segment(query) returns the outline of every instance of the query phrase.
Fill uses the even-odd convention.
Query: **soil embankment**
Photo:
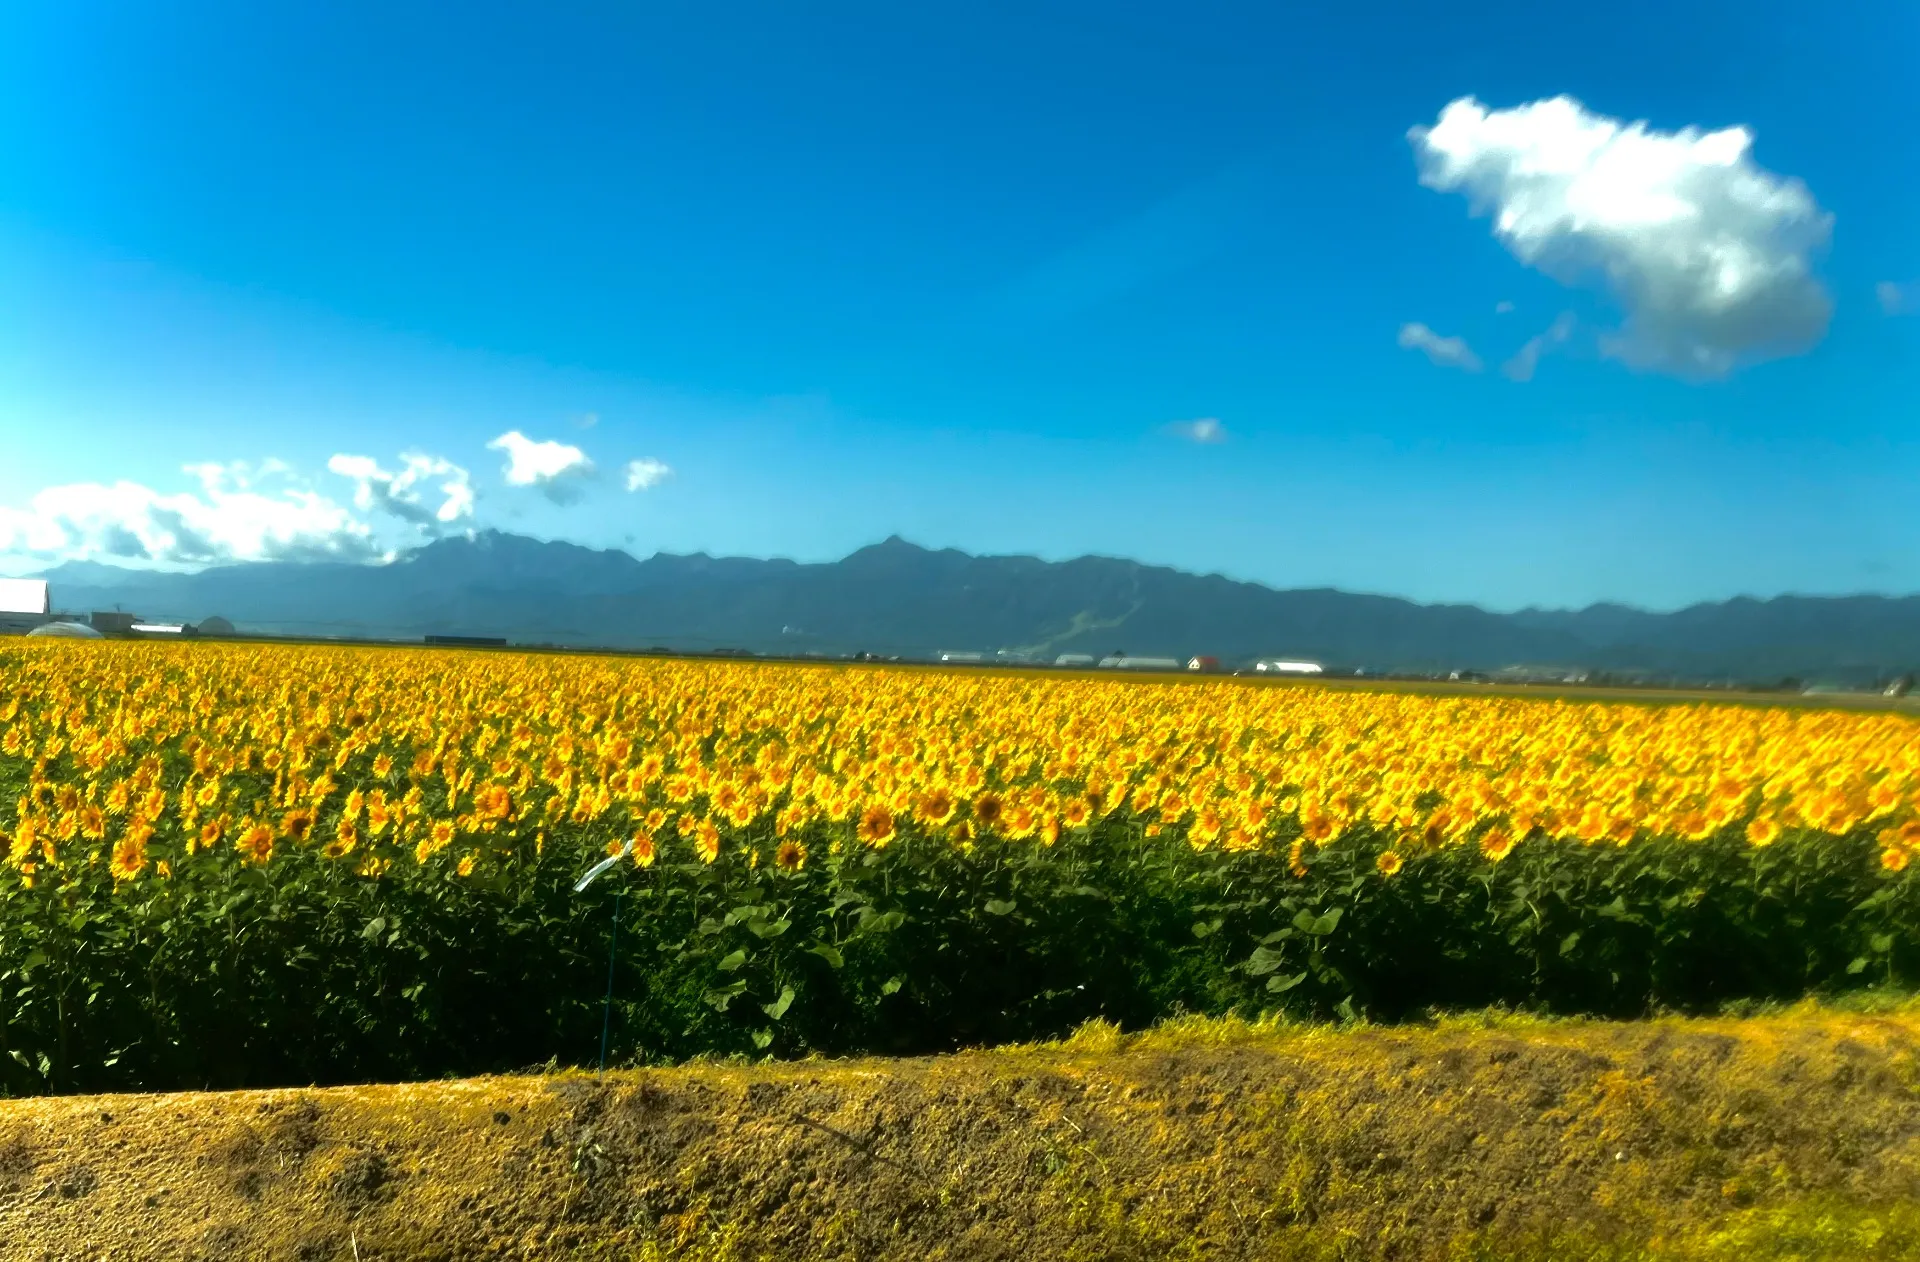
[[[1133,1037],[1095,1026],[1065,1043],[916,1060],[694,1065],[672,1069],[339,1088],[0,1101],[0,1259],[698,1259],[1557,1258],[1909,1258],[1920,1248],[1920,1007],[1874,1013],[1805,1009],[1758,1018],[1630,1023],[1455,1020],[1433,1026],[1342,1030],[1194,1021]]]

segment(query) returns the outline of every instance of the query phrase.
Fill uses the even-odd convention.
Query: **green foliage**
[[[623,862],[581,896],[570,885],[608,841],[589,825],[539,842],[507,843],[462,877],[446,854],[369,876],[313,847],[286,846],[263,868],[222,847],[174,870],[117,883],[97,857],[26,883],[0,882],[0,1089],[9,1093],[323,1082],[506,1070],[596,1055],[616,888],[624,883],[614,980],[614,1057],[666,1061],[702,1054],[910,1053],[1059,1036],[1097,1018],[1133,1030],[1182,1011],[1400,1020],[1438,1009],[1486,1007],[1630,1017],[1653,1009],[1706,1010],[1914,980],[1920,969],[1920,902],[1910,879],[1882,871],[1871,835],[1797,837],[1757,849],[1738,836],[1617,846],[1530,839],[1496,864],[1469,845],[1411,854],[1392,877],[1376,866],[1384,839],[1359,832],[1302,853],[1297,876],[1280,848],[1235,852],[1143,837],[1143,826],[1122,814],[1051,844],[983,837],[966,846],[910,829],[878,850],[824,824],[795,835],[810,856],[798,869],[774,864],[772,835],[731,838],[714,863],[667,858],[646,869]]]

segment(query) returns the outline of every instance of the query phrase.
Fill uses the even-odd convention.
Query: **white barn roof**
[[[45,580],[34,579],[0,578],[0,614],[15,614],[46,615],[50,609],[50,600],[48,584]]]

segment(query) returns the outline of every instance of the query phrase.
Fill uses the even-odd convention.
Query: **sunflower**
[[[956,804],[952,794],[944,788],[936,788],[921,795],[917,803],[916,812],[918,816],[924,823],[935,826],[944,824],[953,816]]]
[[[304,842],[309,836],[315,822],[314,814],[310,811],[302,809],[289,811],[282,816],[281,829],[284,835],[297,842]]]
[[[775,862],[782,870],[797,871],[804,867],[808,852],[803,844],[793,841],[785,841],[780,844],[776,851]]]
[[[863,842],[876,848],[883,848],[893,840],[896,834],[894,815],[884,806],[876,804],[867,808],[861,815],[857,828],[857,837]]]
[[[645,867],[651,866],[657,856],[654,841],[650,835],[643,833],[635,836],[632,842],[632,857],[636,866]]]
[[[973,816],[983,830],[993,830],[998,826],[1004,813],[1004,802],[997,794],[987,792],[979,795],[972,803]]]
[[[1496,826],[1487,831],[1480,839],[1479,847],[1483,856],[1491,862],[1499,862],[1509,855],[1517,842],[1512,832],[1503,827]]]
[[[1748,822],[1745,832],[1748,842],[1755,847],[1764,847],[1772,844],[1781,835],[1781,829],[1778,819],[1769,815],[1758,815]]]
[[[135,825],[113,847],[109,870],[117,882],[134,879],[147,865],[147,831],[143,825]]]
[[[1376,859],[1376,866],[1383,876],[1392,877],[1400,871],[1404,864],[1403,858],[1397,851],[1389,849],[1382,852]]]
[[[334,840],[330,841],[324,848],[324,852],[328,858],[335,859],[341,858],[351,853],[358,846],[358,831],[352,820],[342,817],[337,827]]]
[[[715,862],[719,853],[721,838],[718,828],[709,820],[701,820],[694,829],[694,843],[696,852],[701,861],[708,864]]]
[[[1880,858],[1880,864],[1886,871],[1896,873],[1902,871],[1908,866],[1910,859],[1908,852],[1904,849],[1896,847],[1891,847],[1882,851]]]
[[[272,830],[263,823],[254,823],[244,831],[235,843],[236,850],[248,863],[265,864],[272,855],[274,839]]]
[[[477,856],[475,852],[469,852],[461,857],[456,866],[456,872],[461,877],[470,877],[475,868]]]

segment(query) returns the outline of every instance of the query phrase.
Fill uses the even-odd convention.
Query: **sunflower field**
[[[0,1092],[289,1083],[478,1072],[595,1058],[609,989],[614,1060],[661,1060],[705,1053],[909,1052],[1058,1034],[1095,1015],[1135,1027],[1174,1013],[1271,1010],[1389,1020],[1488,1003],[1619,1016],[1912,981],[1920,970],[1920,897],[1907,870],[1920,845],[1920,729],[1904,715],[1773,706],[1602,703],[1244,683],[332,647],[13,641],[0,654]],[[580,895],[573,880],[615,853],[621,862]]]

